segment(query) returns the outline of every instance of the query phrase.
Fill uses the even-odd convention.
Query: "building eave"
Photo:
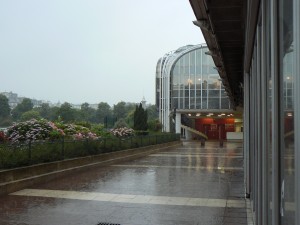
[[[200,27],[208,47],[212,53],[212,57],[217,68],[231,102],[235,108],[243,104],[243,92],[242,88],[243,84],[244,62],[244,48],[245,40],[244,36],[245,26],[245,1],[237,0],[230,0],[226,1],[222,0],[216,0],[212,1],[206,0],[189,0],[196,17],[194,24]]]

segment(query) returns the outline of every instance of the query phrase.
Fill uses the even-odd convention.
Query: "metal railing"
[[[40,141],[21,143],[17,145],[6,144],[0,144],[0,169],[14,168],[18,167],[31,165],[41,163],[57,161],[61,160],[100,154],[128,149],[160,144],[180,140],[180,136],[177,134],[168,133],[170,134],[151,135],[143,136],[135,136],[123,138],[117,138],[113,137],[94,140],[84,139],[86,140],[67,140],[63,139],[52,141]]]

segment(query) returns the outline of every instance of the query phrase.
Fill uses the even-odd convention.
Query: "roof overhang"
[[[244,62],[245,30],[246,1],[240,0],[189,0],[196,17],[194,24],[200,28],[206,41],[208,47],[210,51],[206,53],[211,55],[215,63],[217,69],[225,87],[225,89],[234,107],[242,106],[243,102],[243,84]]]

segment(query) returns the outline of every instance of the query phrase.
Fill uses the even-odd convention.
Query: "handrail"
[[[187,126],[183,125],[181,125],[181,127],[187,130],[188,130],[193,133],[198,135],[207,140],[208,139],[207,135],[206,135],[203,133],[197,130]]]

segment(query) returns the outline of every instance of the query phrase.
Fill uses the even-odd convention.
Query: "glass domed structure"
[[[228,111],[228,112],[232,111],[229,99],[227,95],[221,79],[215,66],[210,52],[205,44],[198,45],[188,45],[166,54],[161,58],[158,61],[156,69],[156,102],[159,112],[159,117],[163,127],[163,131],[169,132],[175,129],[177,133],[179,133],[181,124],[181,118],[175,118],[175,115],[179,117],[182,115],[199,115],[202,113],[215,113],[215,114]],[[175,120],[178,123],[175,125]]]

